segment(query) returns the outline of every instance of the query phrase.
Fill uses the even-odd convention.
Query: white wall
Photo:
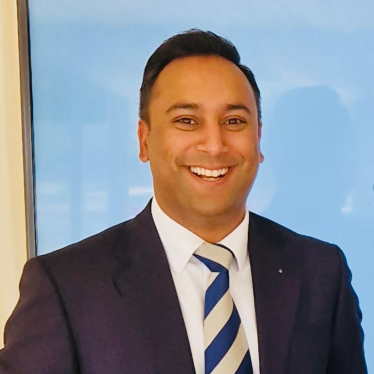
[[[16,304],[19,295],[18,290],[18,285],[23,266],[27,258],[25,212],[22,139],[21,105],[20,100],[19,57],[18,45],[17,14],[16,0],[0,0],[0,334],[1,336],[5,323]],[[4,345],[1,337],[0,342],[0,349]]]

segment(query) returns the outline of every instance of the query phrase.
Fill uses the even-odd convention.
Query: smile
[[[191,166],[190,169],[192,173],[205,180],[213,181],[217,180],[222,177],[228,172],[229,168],[227,167],[213,170],[200,167],[197,167]]]

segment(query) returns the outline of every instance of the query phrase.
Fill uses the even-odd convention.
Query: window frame
[[[19,45],[19,61],[21,88],[21,106],[22,126],[23,148],[24,175],[25,185],[25,204],[27,251],[27,255],[28,259],[35,257],[37,252],[36,245],[35,208],[35,200],[34,155],[32,101],[31,68],[30,43],[29,14],[29,5],[28,0],[17,0],[17,13],[18,23]]]

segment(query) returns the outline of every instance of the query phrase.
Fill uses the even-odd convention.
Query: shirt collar
[[[180,273],[184,268],[197,248],[206,241],[204,240],[175,221],[163,212],[154,196],[151,205],[151,211],[153,219],[166,253],[170,266],[176,273]],[[248,255],[248,236],[249,214],[247,210],[245,216],[239,225],[227,236],[218,243],[228,247],[234,254],[240,271]]]
[[[248,241],[249,213],[247,209],[244,218],[240,224],[228,235],[217,244],[221,244],[228,248],[233,252],[237,262],[239,271],[242,269],[248,257]]]

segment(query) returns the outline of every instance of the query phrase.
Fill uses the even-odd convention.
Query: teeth
[[[215,178],[221,175],[225,175],[228,171],[228,168],[225,168],[214,170],[207,169],[199,167],[190,167],[190,170],[194,173],[198,175],[209,177],[215,177]]]

